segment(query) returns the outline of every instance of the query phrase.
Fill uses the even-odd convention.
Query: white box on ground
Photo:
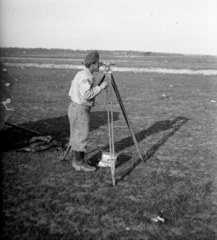
[[[102,152],[102,156],[100,161],[99,162],[98,166],[101,167],[111,167],[112,160],[113,161],[115,161],[115,166],[116,164],[117,158],[117,154],[114,154],[114,156],[110,156],[110,152]]]

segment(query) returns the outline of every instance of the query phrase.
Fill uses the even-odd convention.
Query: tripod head
[[[108,66],[115,65],[115,63],[111,62],[112,63],[104,62],[99,62],[99,65],[102,66]]]
[[[106,76],[111,76],[112,75],[112,71],[111,66],[116,65],[113,63],[99,62],[99,67],[103,66],[104,68],[104,75],[100,81],[99,81],[98,85],[102,85],[101,84],[104,80]]]
[[[104,67],[104,71],[105,73],[109,73],[110,72],[111,73],[112,72],[111,67],[112,66],[114,66],[116,64],[112,62],[111,63],[105,62],[99,62],[99,66],[101,67],[102,65]]]

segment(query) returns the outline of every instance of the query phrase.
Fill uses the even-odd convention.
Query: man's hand
[[[102,84],[100,86],[101,90],[102,90],[108,87],[108,83],[106,82],[102,82]]]

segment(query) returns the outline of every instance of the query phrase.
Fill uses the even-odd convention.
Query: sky
[[[200,54],[217,55],[217,0],[0,0],[0,47],[46,48],[53,48],[89,50],[125,50],[155,52],[193,54]]]

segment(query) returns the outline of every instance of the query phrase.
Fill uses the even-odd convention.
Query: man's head
[[[89,69],[91,73],[96,72],[100,71],[99,70],[99,53],[96,51],[94,51],[90,53],[85,57],[85,66]]]

